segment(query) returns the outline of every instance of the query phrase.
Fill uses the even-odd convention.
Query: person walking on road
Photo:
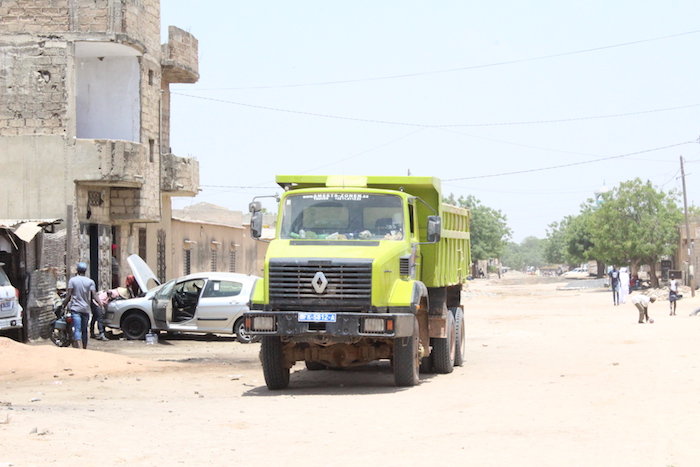
[[[612,290],[613,296],[614,305],[619,305],[620,301],[620,275],[618,270],[613,265],[613,269],[609,272],[610,284]]]
[[[626,298],[629,294],[630,289],[629,284],[630,286],[630,276],[627,267],[622,267],[619,272],[620,288],[619,303],[626,303]]]
[[[74,328],[74,345],[78,346],[82,345],[83,350],[87,348],[88,338],[88,327],[91,309],[91,304],[97,299],[96,294],[96,287],[93,280],[85,276],[87,265],[83,262],[79,262],[76,267],[77,275],[71,278],[68,283],[66,294],[62,304],[65,309],[67,304],[73,318]]]
[[[652,323],[653,323],[653,319],[650,319],[648,315],[648,308],[650,304],[656,302],[656,296],[635,295],[631,297],[631,302],[635,305],[639,312],[639,323],[642,324],[646,321]]]
[[[669,294],[670,312],[670,316],[676,316],[676,303],[678,299],[678,281],[674,278],[669,281]]]

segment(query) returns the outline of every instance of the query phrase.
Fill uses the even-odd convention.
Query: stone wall
[[[25,312],[27,315],[26,323],[27,323],[26,335],[28,339],[48,338],[50,331],[50,324],[55,319],[54,306],[57,302],[60,302],[60,298],[56,292],[57,272],[55,268],[47,268],[45,269],[35,270],[30,277],[30,291]]]
[[[67,59],[66,54],[67,42],[59,40],[41,40],[31,43],[23,43],[7,44],[0,41],[0,116],[0,136],[45,135],[65,135],[67,109],[66,70]]]

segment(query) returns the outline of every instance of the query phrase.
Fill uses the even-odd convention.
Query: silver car
[[[127,259],[141,290],[148,290],[143,297],[111,301],[107,306],[104,321],[106,327],[121,329],[126,338],[136,340],[143,339],[150,330],[160,330],[174,332],[213,333],[235,334],[239,342],[246,343],[250,342],[250,337],[245,331],[242,315],[248,308],[248,303],[255,284],[260,277],[236,273],[214,272],[192,274],[169,281],[161,285],[148,286],[157,282],[152,272],[138,255],[132,255]]]
[[[19,302],[19,292],[11,283],[8,277],[2,267],[5,263],[0,263],[0,332],[11,334],[17,341],[22,341],[23,333],[23,324],[22,320],[23,314],[23,309]]]

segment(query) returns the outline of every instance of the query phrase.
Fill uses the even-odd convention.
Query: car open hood
[[[141,257],[136,254],[128,256],[127,261],[136,280],[139,286],[144,293],[149,290],[148,284],[152,281],[156,283],[149,288],[153,288],[161,284],[157,277]]]

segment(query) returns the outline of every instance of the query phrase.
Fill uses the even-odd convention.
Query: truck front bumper
[[[246,332],[258,336],[308,336],[389,338],[406,337],[413,335],[414,329],[415,315],[408,313],[358,313],[336,312],[310,313],[299,311],[271,312],[251,311],[244,314]]]

